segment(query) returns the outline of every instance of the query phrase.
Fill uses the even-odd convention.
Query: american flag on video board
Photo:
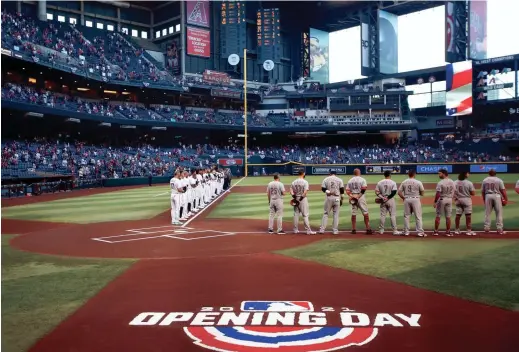
[[[465,61],[446,65],[446,116],[453,116],[468,115],[472,113],[473,100],[472,91],[472,61]]]

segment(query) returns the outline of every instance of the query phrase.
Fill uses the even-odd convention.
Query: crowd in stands
[[[170,175],[177,166],[202,168],[211,165],[220,157],[236,158],[244,155],[243,147],[233,144],[222,146],[207,144],[188,145],[180,143],[174,147],[158,147],[146,144],[132,145],[117,148],[105,145],[92,145],[82,141],[47,140],[41,137],[28,141],[2,141],[2,169],[3,177],[22,177],[42,175],[74,175],[80,178],[115,178],[153,175],[157,176]],[[377,145],[349,147],[336,146],[303,147],[291,145],[264,147],[251,147],[248,152],[248,157],[259,156],[263,158],[271,158],[285,162],[293,161],[308,164],[389,164],[412,163],[457,162],[484,162],[517,160],[518,156],[488,154],[443,147],[435,148],[418,144],[396,145],[390,146],[381,146]]]

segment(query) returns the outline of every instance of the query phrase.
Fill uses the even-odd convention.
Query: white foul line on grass
[[[212,206],[217,200],[226,194],[226,193],[231,191],[231,189],[238,185],[241,181],[242,181],[247,177],[243,177],[233,185],[227,190],[218,196],[207,206],[203,209],[197,213],[190,219],[182,225],[181,226],[181,227],[185,227],[194,220],[206,210]]]

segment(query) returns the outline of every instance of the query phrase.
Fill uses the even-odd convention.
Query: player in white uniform
[[[196,199],[196,191],[197,183],[196,176],[196,172],[193,168],[189,177],[189,182],[190,184],[188,189],[189,189],[189,209],[191,213],[197,213],[198,211],[195,205]]]
[[[180,179],[180,172],[176,170],[174,177],[170,179],[171,202],[171,216],[172,220],[171,225],[182,225],[179,221],[180,201],[181,194],[183,190],[181,186]]]
[[[210,180],[209,169],[206,169],[204,173],[205,185],[205,195],[204,200],[206,205],[210,203],[211,199],[210,192],[211,185],[210,184],[211,181]]]
[[[366,228],[366,234],[369,235],[373,234],[372,230],[370,226],[369,217],[369,212],[367,203],[365,195],[365,191],[367,190],[367,183],[365,179],[360,176],[361,174],[360,169],[354,169],[354,176],[348,182],[346,188],[346,192],[350,198],[350,199],[354,198],[358,200],[357,204],[351,206],[352,216],[351,214],[352,229],[351,233],[356,235],[356,217],[357,211],[359,208],[364,217],[364,221]]]
[[[201,174],[202,170],[198,170],[196,173],[197,186],[196,191],[196,209],[200,210],[201,209],[206,205],[203,202],[203,194],[204,190],[203,186],[203,178]]]
[[[516,193],[518,193],[519,195],[519,179],[516,183],[515,188]]]
[[[179,182],[181,187],[183,191],[180,195],[180,221],[186,221],[187,219],[187,208],[186,203],[187,205],[186,198],[186,180],[183,171],[180,171],[180,178]]]

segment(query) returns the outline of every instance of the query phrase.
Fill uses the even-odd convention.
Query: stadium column
[[[18,0],[16,3],[16,11],[19,13],[21,13],[22,9],[21,4],[22,6],[22,1]]]
[[[187,46],[186,39],[187,34],[186,23],[186,5],[185,1],[181,1],[180,3],[181,15],[181,49],[182,47],[181,54],[181,75],[184,75],[186,71],[185,69],[186,59],[186,44]]]
[[[38,3],[38,10],[37,8],[38,14],[38,19],[41,21],[47,21],[46,8],[46,0],[40,0],[36,3]]]
[[[247,50],[248,49],[244,48],[244,66],[243,64],[244,71],[243,76],[244,74],[244,167],[245,165],[244,176],[247,177],[248,175],[248,134],[247,121],[248,117],[247,108]]]

